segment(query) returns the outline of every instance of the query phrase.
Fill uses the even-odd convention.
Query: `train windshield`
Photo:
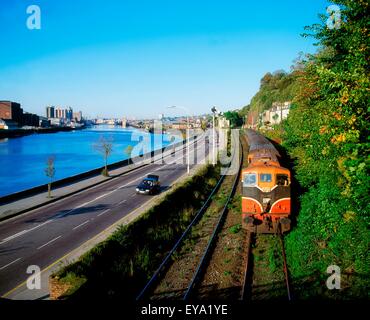
[[[271,174],[264,173],[260,174],[260,182],[271,182],[272,180],[272,174]]]
[[[244,187],[251,186],[255,186],[256,184],[256,174],[252,173],[249,173],[244,175],[243,184]]]

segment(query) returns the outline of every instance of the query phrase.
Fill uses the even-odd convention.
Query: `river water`
[[[140,131],[132,128],[124,128],[109,126],[96,126],[90,128],[68,132],[62,132],[46,134],[34,134],[17,138],[0,139],[0,196],[2,196],[47,183],[48,179],[45,174],[46,162],[50,156],[55,156],[55,168],[56,170],[54,180],[57,180],[100,167],[104,165],[103,157],[94,147],[101,137],[111,140],[113,145],[113,151],[111,155],[108,159],[108,164],[127,159],[128,155],[123,151],[130,145],[133,147],[139,143],[133,134],[144,134]],[[154,139],[154,135],[146,133],[150,138],[151,142],[147,144],[147,150],[157,149],[161,147],[159,142],[161,139],[164,147],[171,143],[166,135],[158,136]]]

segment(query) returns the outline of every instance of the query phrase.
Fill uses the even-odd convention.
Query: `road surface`
[[[136,194],[135,189],[139,182],[147,175],[153,173],[159,175],[163,189],[169,188],[173,182],[186,173],[187,167],[185,163],[185,153],[176,159],[183,159],[185,164],[150,164],[97,186],[28,213],[1,223],[0,228],[0,297],[5,294],[28,278],[27,268],[32,265],[37,265],[41,270],[48,266],[107,228],[149,200],[150,196]],[[205,150],[204,141],[195,146],[197,159],[205,158]],[[191,148],[191,155],[195,149]]]

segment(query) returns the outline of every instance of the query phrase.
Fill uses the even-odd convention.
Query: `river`
[[[46,162],[50,156],[55,156],[55,167],[56,171],[54,180],[57,180],[100,167],[104,165],[103,157],[94,147],[101,137],[112,140],[113,148],[112,154],[108,159],[108,164],[127,159],[128,155],[124,151],[129,145],[133,146],[137,145],[138,141],[133,141],[132,133],[143,133],[133,128],[123,128],[111,126],[96,126],[90,128],[68,132],[63,132],[44,134],[34,134],[17,138],[0,139],[0,196],[2,196],[47,183],[48,179],[45,174]],[[154,134],[149,134],[151,139],[150,145],[147,150],[160,148],[160,144],[155,143],[160,138],[154,139]],[[166,135],[163,135],[163,146],[169,145],[170,141]]]

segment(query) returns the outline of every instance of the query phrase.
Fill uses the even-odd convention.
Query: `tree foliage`
[[[49,179],[48,186],[48,196],[50,199],[51,195],[51,187],[52,181],[55,175],[56,170],[55,167],[55,158],[54,156],[50,156],[47,160],[45,170],[44,168],[45,174]]]
[[[369,81],[369,3],[365,1],[338,0],[334,2],[340,6],[342,19],[339,29],[329,29],[326,24],[327,17],[321,16],[323,22],[306,29],[318,40],[319,50],[317,54],[311,56],[300,62],[305,68],[296,72],[296,82],[299,89],[294,98],[295,105],[284,125],[284,145],[296,160],[297,179],[307,191],[302,197],[297,228],[288,236],[287,251],[292,268],[293,275],[298,276],[318,271],[325,272],[327,267],[332,264],[340,266],[342,271],[354,275],[369,275],[369,246],[370,238],[369,229],[370,195],[369,162]],[[270,83],[271,75],[262,81]]]
[[[233,127],[240,127],[243,123],[243,119],[241,115],[236,111],[228,111],[224,113],[225,118],[230,121],[230,126]]]
[[[107,138],[103,136],[101,136],[98,141],[98,142],[93,145],[93,148],[103,156],[104,160],[104,168],[102,172],[103,176],[109,176],[108,167],[108,158],[111,154],[113,150],[113,139],[111,138]]]
[[[273,102],[280,102],[291,101],[297,93],[299,87],[299,83],[297,81],[297,77],[300,71],[296,70],[290,73],[286,73],[284,70],[279,70],[272,73],[269,72],[265,74],[261,80],[260,84],[260,88],[256,95],[252,99],[250,105],[246,106],[241,110],[241,114],[246,114],[250,111],[256,111],[260,113],[272,107]]]

